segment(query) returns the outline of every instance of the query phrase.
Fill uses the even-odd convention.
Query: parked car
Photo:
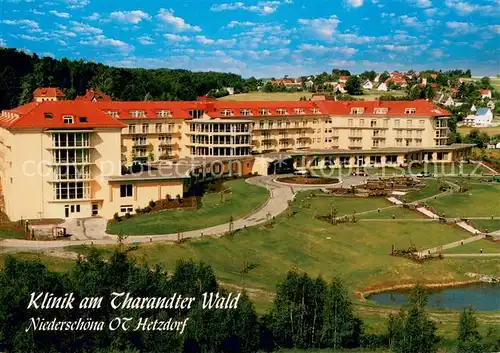
[[[353,171],[352,176],[362,176],[367,177],[368,175],[369,174],[365,171],[356,171],[358,172],[354,172]]]
[[[428,178],[433,177],[433,173],[427,172],[421,172],[416,175],[417,178]]]

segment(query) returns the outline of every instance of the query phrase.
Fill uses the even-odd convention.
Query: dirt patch
[[[326,185],[335,184],[339,183],[339,180],[334,178],[312,177],[285,177],[281,178],[278,178],[277,181],[283,183],[289,184],[306,185]]]

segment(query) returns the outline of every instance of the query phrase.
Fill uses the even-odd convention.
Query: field
[[[402,258],[390,256],[391,247],[404,248],[412,245],[422,250],[466,238],[469,234],[457,228],[433,222],[409,222],[402,219],[377,222],[364,221],[333,226],[314,217],[330,212],[332,203],[337,209],[339,215],[371,210],[377,215],[377,209],[390,205],[387,201],[381,198],[367,199],[357,199],[333,197],[310,197],[310,193],[302,193],[297,197],[293,209],[297,212],[294,216],[280,215],[271,227],[261,226],[240,230],[232,237],[195,239],[181,244],[143,244],[128,253],[140,262],[160,264],[169,269],[173,268],[179,259],[192,259],[204,261],[212,266],[221,282],[232,288],[245,288],[249,290],[259,309],[263,310],[269,307],[276,284],[287,271],[295,267],[314,276],[321,275],[327,279],[338,276],[344,279],[354,297],[355,290],[362,288],[388,286],[400,283],[431,282],[443,282],[465,279],[465,272],[477,272],[486,267],[494,273],[500,273],[500,262],[495,259],[449,259],[418,264]],[[76,246],[75,251],[84,252],[89,250]],[[304,203],[309,203],[310,207],[304,207]]]
[[[494,136],[500,134],[500,126],[496,126],[498,127],[486,127],[482,128],[462,127],[457,127],[457,131],[464,136],[465,135],[469,134],[472,129],[479,129],[479,131],[484,132],[485,132],[490,136]]]
[[[479,254],[482,248],[484,254],[491,253],[500,253],[500,243],[496,243],[490,240],[483,239],[481,240],[466,244],[453,248],[445,250],[444,251],[445,254]],[[479,272],[488,274],[488,269],[483,269],[483,272]]]
[[[245,93],[226,96],[218,99],[222,101],[298,101],[301,97],[305,97],[309,100],[312,96],[312,93],[306,92],[274,92],[270,93],[262,92],[251,92],[249,93]],[[360,96],[356,96],[355,98],[360,99],[367,101],[373,101],[378,99],[382,95],[388,95],[401,96],[405,95],[405,91],[378,92],[380,91],[366,91],[364,95]],[[325,94],[331,94],[331,92],[325,92]]]
[[[491,220],[485,219],[486,220],[480,219],[482,220],[472,220],[472,222],[475,226],[477,228],[482,231],[494,232],[495,231],[500,231],[500,219],[495,219]]]
[[[147,214],[139,215],[121,222],[111,223],[108,224],[108,230],[109,234],[140,235],[166,234],[199,229],[229,222],[231,216],[236,219],[246,216],[265,203],[268,197],[268,193],[266,189],[246,183],[244,179],[226,181],[223,187],[231,189],[231,194],[223,196],[223,203],[221,203],[221,195],[217,193],[211,193],[203,195],[201,207],[197,211],[189,210],[171,210]]]
[[[34,261],[39,261],[46,265],[50,270],[61,272],[65,272],[71,269],[74,265],[74,261],[72,260],[65,259],[48,256],[42,253],[41,254],[33,253],[16,253],[12,255],[19,259],[29,260]],[[5,259],[10,255],[6,254],[0,253],[0,269],[4,267]]]
[[[446,217],[483,217],[500,216],[500,192],[500,185],[476,184],[472,184],[471,190],[463,193],[444,196],[435,200],[428,201],[427,204],[431,206],[439,212],[444,213]]]

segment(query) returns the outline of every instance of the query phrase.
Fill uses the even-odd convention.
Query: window
[[[110,111],[106,112],[112,117],[117,118],[118,116],[118,112],[116,111]]]
[[[363,114],[364,112],[364,108],[359,108],[359,107],[357,108],[351,108],[351,114]]]
[[[131,110],[130,112],[130,116],[132,117],[139,118],[145,117],[145,112],[141,110]]]
[[[401,147],[402,145],[402,139],[398,138],[396,140],[396,147]]]
[[[387,114],[388,110],[387,108],[375,108],[374,113],[378,115]]]
[[[248,116],[252,115],[252,113],[250,109],[241,109],[240,112],[241,115],[244,116]]]
[[[263,108],[259,109],[259,114],[262,115],[268,115],[270,114],[269,109],[266,109]]]
[[[133,137],[132,139],[134,147],[135,146],[143,146],[147,144],[147,140],[146,137]]]
[[[376,127],[377,125],[377,121],[375,120],[371,120],[370,126],[372,127]]]
[[[44,113],[44,118],[47,119],[52,119],[53,116],[52,113],[46,113],[48,112]]]
[[[157,112],[157,117],[164,118],[173,116],[172,115],[170,110],[160,110],[158,111]]]
[[[412,127],[412,120],[407,120],[407,127],[410,128]]]
[[[124,198],[127,197],[132,197],[133,195],[133,185],[131,184],[123,184],[125,185],[120,185],[120,197]]]
[[[133,206],[131,205],[121,205],[120,208],[120,212],[123,213],[132,213],[133,211]]]
[[[416,108],[406,108],[405,110],[405,114],[409,115],[410,114],[416,114]]]
[[[353,126],[353,119],[348,119],[348,126],[351,127]]]
[[[279,115],[285,115],[287,114],[287,110],[283,108],[278,108],[277,110],[276,108],[276,113]]]
[[[312,108],[311,110],[312,114],[320,114],[320,112],[318,108]]]
[[[63,123],[66,124],[73,124],[74,122],[74,120],[72,116],[64,116],[63,119]]]
[[[303,108],[295,108],[294,110],[295,114],[305,114],[305,112]]]
[[[419,120],[419,127],[423,128],[425,125],[425,120]]]
[[[142,133],[148,133],[149,131],[149,125],[147,124],[143,124],[142,127]]]
[[[161,133],[162,131],[162,124],[156,124],[155,127],[155,132],[157,133]]]
[[[232,110],[228,109],[222,109],[221,111],[221,115],[224,116],[231,116],[232,114]]]
[[[400,121],[401,120],[397,119],[395,121],[395,127],[398,128],[400,127]]]
[[[134,125],[129,125],[129,134],[133,134],[136,133],[136,126]]]
[[[364,126],[364,119],[360,119],[360,120],[359,123],[360,121],[360,126]]]
[[[88,121],[87,117],[79,117],[80,124],[81,123],[87,123]]]
[[[264,129],[265,123],[262,119],[259,123],[259,127],[260,129]]]

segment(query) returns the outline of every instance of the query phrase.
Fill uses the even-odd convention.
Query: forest
[[[29,55],[16,49],[0,48],[0,110],[14,107],[31,101],[33,91],[38,87],[60,87],[68,99],[73,99],[78,95],[84,94],[87,88],[99,88],[116,100],[194,100],[199,96],[210,94],[222,96],[225,87],[233,87],[236,94],[256,89],[257,81],[254,77],[246,80],[239,75],[230,73],[208,72],[193,72],[186,70],[156,69],[135,69],[111,67],[98,63],[79,60],[69,60],[65,58],[58,60],[48,57],[41,58],[35,54]]]
[[[276,351],[282,348],[312,349],[330,348],[335,349],[356,348],[381,349],[395,353],[437,353],[439,338],[436,324],[425,310],[427,295],[423,286],[415,286],[408,303],[397,312],[389,315],[384,331],[376,334],[367,332],[363,322],[357,314],[349,293],[341,279],[326,280],[321,277],[313,278],[293,268],[277,285],[276,295],[272,308],[262,316],[258,316],[250,299],[244,291],[235,309],[204,310],[200,302],[185,308],[162,307],[161,309],[141,308],[130,309],[114,306],[108,300],[90,308],[77,305],[71,308],[31,307],[30,293],[50,293],[56,298],[71,293],[79,304],[83,298],[111,297],[113,293],[127,292],[132,297],[199,297],[206,293],[218,292],[222,295],[229,293],[220,287],[213,270],[209,265],[192,261],[180,261],[172,274],[160,266],[140,265],[127,254],[130,249],[121,244],[107,260],[95,248],[84,258],[80,257],[72,269],[64,273],[51,271],[38,260],[23,260],[8,256],[0,273],[0,352],[125,352],[129,353],[148,352],[196,353],[237,352],[243,353]],[[153,320],[189,320],[185,332],[115,329],[106,328],[92,331],[68,329],[58,331],[29,329],[30,319],[41,317],[48,321],[75,322],[79,319],[110,322],[117,318],[126,318],[135,323],[142,318]],[[471,308],[462,312],[453,351],[457,353],[475,353],[500,350],[500,335],[493,325],[486,334],[479,334],[477,316]]]

